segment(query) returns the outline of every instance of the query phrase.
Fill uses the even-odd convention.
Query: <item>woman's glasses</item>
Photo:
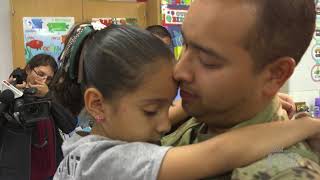
[[[44,79],[45,79],[47,83],[51,82],[52,78],[52,77],[47,75],[44,73],[40,71],[36,71],[34,68],[33,71],[39,78]]]

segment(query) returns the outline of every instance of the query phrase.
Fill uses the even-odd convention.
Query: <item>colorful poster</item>
[[[316,26],[313,38],[315,43],[311,43],[312,48],[311,53],[313,59],[315,63],[315,64],[311,70],[311,72],[312,80],[315,82],[320,82],[320,4],[319,0],[315,0],[316,6]]]
[[[74,24],[74,17],[23,17],[23,24],[24,38],[25,58],[27,63],[33,56],[42,53],[48,54],[52,56],[57,60],[60,54],[64,47],[64,41],[67,34],[71,28]]]
[[[186,14],[187,14],[188,10],[188,6],[180,5],[163,5],[162,7],[163,21],[163,25],[167,26],[174,25],[182,25],[183,22]]]
[[[131,25],[138,26],[138,19],[136,18],[92,18],[92,22],[96,22],[98,21],[107,26],[111,24],[126,25]]]
[[[319,13],[318,15],[318,10],[320,14],[320,4],[319,2],[319,5],[316,6],[319,7],[317,11],[316,20],[316,25],[315,32],[313,38],[318,42],[320,42],[320,15]]]
[[[320,64],[318,64],[314,66],[311,71],[312,80],[316,82],[320,82]]]
[[[315,44],[312,49],[312,54],[313,60],[314,60],[316,64],[320,64],[320,44]]]
[[[184,4],[190,4],[189,1],[175,1],[174,3],[178,2],[180,4],[169,4],[173,2],[169,0],[162,2],[161,9],[162,25],[168,29],[171,34],[172,38],[172,47],[176,58],[179,59],[179,57],[181,53],[183,45],[183,40],[181,32],[181,26],[183,22],[189,8],[189,6],[187,5],[181,5]]]

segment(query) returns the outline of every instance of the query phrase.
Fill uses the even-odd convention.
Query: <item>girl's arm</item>
[[[198,179],[217,175],[231,170],[235,168],[250,164],[264,157],[269,153],[278,149],[287,147],[296,143],[319,132],[320,128],[320,121],[309,117],[304,117],[298,120],[284,121],[280,121],[250,126],[233,130],[197,144],[171,148],[167,153],[162,163],[158,177],[158,180],[177,179]]]

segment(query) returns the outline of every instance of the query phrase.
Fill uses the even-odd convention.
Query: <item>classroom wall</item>
[[[10,17],[11,13],[10,2],[9,0],[0,0],[0,25],[1,29],[0,36],[0,80],[7,79],[8,75],[11,73],[12,69],[12,49],[11,32]]]

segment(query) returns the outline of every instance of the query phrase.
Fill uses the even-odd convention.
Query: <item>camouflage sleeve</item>
[[[161,145],[164,146],[181,146],[185,145],[194,144],[194,136],[196,135],[193,135],[197,129],[201,126],[202,123],[200,123],[193,118],[189,120],[188,120],[175,131],[170,134],[163,137],[162,137],[161,141]]]
[[[241,179],[260,180],[293,180],[297,179],[301,180],[306,179],[320,179],[320,166],[316,163],[308,159],[302,157],[298,154],[294,153],[276,153],[268,156],[268,157],[249,165],[245,167],[235,169],[232,174],[232,178],[230,179],[237,180]]]

